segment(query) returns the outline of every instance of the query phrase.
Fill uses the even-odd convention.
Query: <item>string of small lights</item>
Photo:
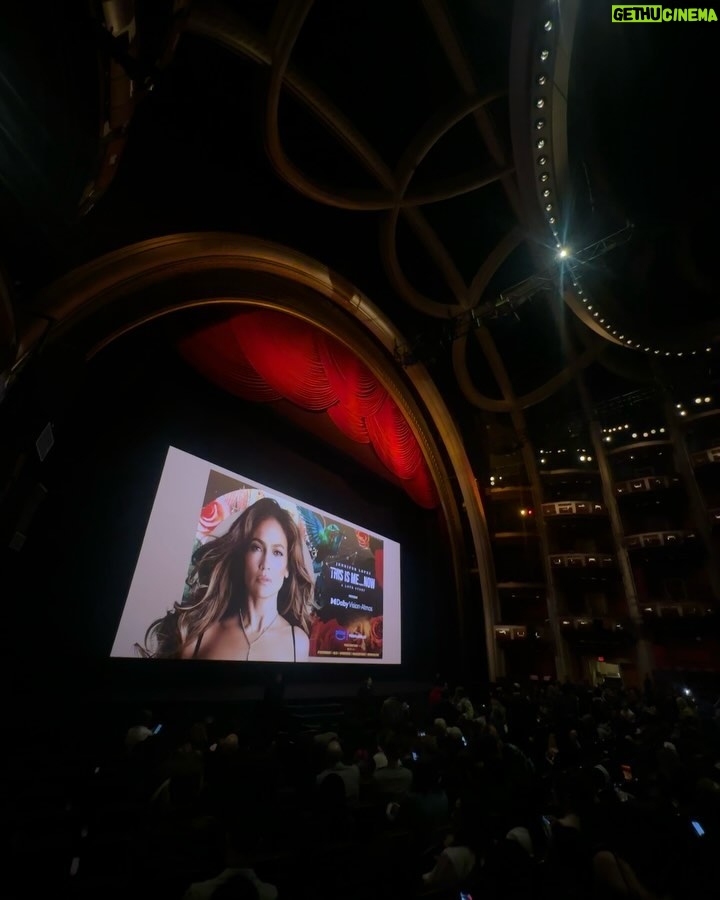
[[[556,84],[555,61],[560,56],[557,36],[564,33],[560,21],[561,12],[559,4],[553,4],[549,15],[545,10],[539,21],[533,56],[535,62],[531,95],[531,115],[535,164],[537,198],[553,237],[560,266],[559,277],[561,288],[565,286],[565,276],[569,275],[568,281],[574,292],[576,300],[583,305],[592,318],[616,344],[652,356],[668,358],[672,357],[697,356],[701,349],[674,350],[657,346],[627,334],[627,329],[612,322],[589,296],[581,281],[580,271],[582,260],[574,256],[567,238],[568,223],[563,220],[558,176],[553,164],[554,156],[552,142],[555,131],[552,126],[553,107],[552,98],[553,91],[557,92]],[[712,346],[704,346],[704,351],[711,354]]]

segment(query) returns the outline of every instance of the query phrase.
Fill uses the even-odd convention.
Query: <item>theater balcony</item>
[[[707,614],[707,610],[717,611],[711,568],[706,563],[704,549],[695,532],[689,530],[678,532],[659,532],[640,535],[630,535],[625,539],[633,545],[628,548],[637,595],[638,607],[643,618],[652,622],[658,617]]]
[[[708,395],[699,395],[686,402],[676,404],[676,412],[681,419],[686,435],[686,439],[691,450],[713,443],[715,438],[720,444],[720,409],[716,406],[712,396]]]
[[[488,518],[491,536],[494,541],[515,542],[524,542],[528,540],[536,540],[538,536],[535,518],[535,513],[529,497],[520,492],[515,500],[510,500],[506,502],[494,502],[488,512]]]
[[[506,670],[513,673],[513,678],[549,678],[554,670],[553,645],[547,619],[539,622],[526,624],[501,624],[495,627],[495,639],[499,650],[502,654]]]
[[[720,462],[720,443],[719,445],[706,448],[692,453],[691,458],[694,467],[700,468],[699,467]]]
[[[622,623],[628,621],[628,610],[622,583],[612,570],[606,570],[606,574],[612,573],[613,577],[601,577],[586,574],[584,578],[574,578],[556,579],[557,590],[556,591],[558,614],[561,618],[563,627],[567,627],[566,619],[585,618],[590,619],[609,618]]]
[[[702,642],[711,641],[717,642],[720,635],[720,615],[715,607],[696,603],[686,602],[677,604],[661,603],[643,607],[642,611],[645,633],[654,641],[657,666],[662,667],[661,663],[668,646],[681,646],[685,644],[695,651],[705,649]]]
[[[596,467],[592,455],[580,454],[582,460],[570,467],[549,468],[547,463],[542,462],[550,457],[541,457],[540,472],[544,504],[581,503],[598,504],[602,502],[602,489],[599,472]],[[591,514],[584,508],[576,508],[572,514],[586,515]],[[548,508],[546,515],[565,514],[562,510],[553,511]]]
[[[672,477],[675,473],[670,439],[659,436],[659,429],[657,437],[649,432],[644,433],[652,436],[645,438],[638,431],[631,434],[631,442],[608,450],[607,454],[616,484],[647,477],[658,476]]]
[[[615,482],[615,493],[619,498],[623,498],[640,493],[655,492],[677,489],[681,487],[681,481],[678,475],[661,475],[657,476],[653,475]]]
[[[720,505],[720,444],[720,410],[711,409],[695,415],[690,418],[685,436],[693,474],[707,508],[712,509]]]
[[[712,595],[705,564],[706,556],[704,548],[695,530],[687,529],[657,530],[625,535],[625,542],[633,571],[639,603],[646,606],[645,601],[671,593],[672,599],[683,599],[687,596],[697,597],[701,602],[710,601]],[[691,593],[685,586],[690,583],[696,585]]]
[[[661,625],[666,626],[666,630],[671,630],[679,619],[695,621],[699,619],[708,619],[717,616],[717,612],[713,607],[687,600],[683,602],[658,602],[642,607],[642,614],[645,622],[657,627],[658,631],[662,630]]]
[[[542,622],[547,618],[546,596],[547,592],[545,582],[538,582],[534,584],[523,583],[505,584],[498,584],[498,592],[500,608],[500,621],[505,622]]]
[[[574,573],[581,579],[602,577],[603,574],[615,569],[615,561],[611,553],[588,552],[573,552],[571,553],[559,553],[551,554],[550,559],[553,569],[561,573]]]
[[[693,514],[686,492],[668,476],[658,478],[651,477],[629,481],[630,492],[618,494],[618,508],[622,521],[625,536],[653,532],[668,532],[694,530],[697,524],[693,520]],[[651,486],[656,481],[666,479],[669,486],[662,486],[655,489],[645,490],[644,483],[650,482]],[[639,491],[635,487],[639,482],[643,486]]]
[[[718,465],[718,457],[720,457],[720,440],[715,450],[702,451],[691,454],[694,478],[706,512],[706,519],[712,532],[716,532],[720,526],[720,465]],[[715,552],[720,551],[720,546],[715,545]]]
[[[523,542],[502,539],[493,541],[494,561],[499,589],[511,584],[530,585],[545,584],[543,565],[537,541],[528,540]]]
[[[495,635],[498,642],[503,643],[514,640],[525,640],[527,637],[527,627],[523,625],[499,625],[495,627]]]
[[[591,516],[606,516],[607,513],[602,503],[594,502],[590,500],[565,500],[552,503],[544,503],[542,507],[543,514],[546,519],[558,517],[576,516],[580,517]]]
[[[606,615],[594,615],[588,614],[574,615],[562,614],[560,625],[565,638],[582,640],[583,636],[602,633],[606,635],[611,635],[621,632],[626,632],[625,626],[616,616]]]
[[[562,553],[574,552],[585,553],[613,553],[612,533],[607,515],[601,504],[579,501],[554,504],[543,504],[543,510],[548,532],[548,548],[551,553]],[[546,511],[547,506],[553,511],[548,515]]]
[[[592,619],[585,617],[570,619],[563,619],[562,631],[564,639],[574,654],[582,660],[586,669],[590,660],[613,660],[622,665],[627,663],[637,639],[636,631],[626,623],[605,617]]]
[[[640,550],[666,548],[677,548],[682,546],[684,550],[697,547],[697,534],[693,531],[686,529],[682,530],[675,530],[655,531],[626,535],[625,544],[629,550]]]

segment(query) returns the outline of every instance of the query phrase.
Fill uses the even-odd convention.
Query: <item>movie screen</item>
[[[397,664],[401,662],[400,544],[345,519],[172,447],[168,451],[136,567],[110,656],[262,662],[368,663]]]

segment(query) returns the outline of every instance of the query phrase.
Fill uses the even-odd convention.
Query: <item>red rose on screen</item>
[[[198,531],[202,534],[206,535],[210,534],[213,530],[225,517],[225,509],[223,504],[218,500],[213,500],[206,505],[201,511]]]
[[[370,545],[370,538],[369,534],[363,531],[357,530],[355,532],[359,547],[362,549],[368,549]]]
[[[370,624],[370,647],[372,651],[381,651],[383,642],[383,616],[379,616],[371,619]]]
[[[336,619],[332,619],[327,622],[316,620],[313,625],[310,640],[310,655],[316,655],[318,651],[329,651],[335,649],[339,649],[335,645],[335,632],[340,626]]]

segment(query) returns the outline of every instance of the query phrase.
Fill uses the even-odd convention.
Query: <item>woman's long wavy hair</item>
[[[144,647],[136,645],[141,656],[159,658],[179,658],[186,647],[190,645],[214,622],[244,613],[247,599],[244,575],[245,558],[254,532],[261,523],[269,519],[275,519],[285,532],[288,549],[288,575],[278,593],[277,610],[292,625],[300,627],[309,635],[314,583],[306,562],[301,534],[291,515],[272,498],[262,498],[247,508],[223,535],[210,540],[194,550],[187,580],[188,589],[183,600],[164,616],[151,624],[146,633]]]

